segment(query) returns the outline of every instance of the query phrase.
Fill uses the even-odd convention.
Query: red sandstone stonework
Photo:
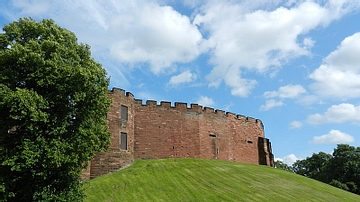
[[[113,88],[107,95],[113,100],[107,117],[109,130],[112,134],[108,152],[99,152],[89,164],[89,168],[84,171],[85,176],[92,178],[111,172],[115,171],[131,163],[137,158],[147,159],[162,158],[197,158],[216,159],[273,166],[273,158],[270,141],[264,137],[264,130],[262,122],[260,120],[226,112],[193,104],[188,108],[186,103],[176,103],[172,107],[170,102],[161,102],[159,106],[156,101],[147,101],[145,105],[142,104],[142,100],[136,100],[132,94],[117,88]],[[127,116],[122,118],[121,110],[127,110]],[[127,137],[126,144],[121,142],[121,136]]]

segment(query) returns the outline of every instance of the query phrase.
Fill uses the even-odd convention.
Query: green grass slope
[[[107,175],[88,181],[85,186],[85,192],[87,196],[86,201],[97,202],[104,201],[108,202],[117,201],[187,201],[275,201],[322,201],[326,202],[347,201],[360,201],[360,196],[338,189],[328,185],[308,178],[270,167],[222,161],[198,159],[164,159],[162,160],[137,160],[132,166],[114,173]]]

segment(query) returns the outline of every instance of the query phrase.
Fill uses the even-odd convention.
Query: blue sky
[[[273,152],[276,158],[290,164],[297,159],[302,159],[322,151],[331,153],[339,142],[360,147],[360,55],[360,1],[348,0],[314,1],[277,0],[257,1],[216,1],[186,0],[182,1],[168,0],[111,1],[79,0],[75,1],[67,0],[58,1],[44,0],[2,0],[0,4],[0,24],[4,25],[23,17],[31,17],[36,20],[52,18],[59,25],[72,31],[77,35],[79,42],[91,45],[92,55],[106,69],[111,80],[110,88],[117,87],[133,93],[137,99],[164,101],[194,103],[261,119],[265,126],[265,136],[271,140]]]

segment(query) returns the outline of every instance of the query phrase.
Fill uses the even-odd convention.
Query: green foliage
[[[274,163],[274,167],[279,169],[287,171],[292,172],[292,170],[291,166],[290,166],[285,163],[281,161],[275,161]]]
[[[299,174],[324,182],[329,182],[328,167],[329,160],[333,157],[332,156],[323,152],[319,152],[318,154],[314,154],[310,157],[309,157],[304,160],[300,160],[296,161],[293,165],[293,171],[298,174]]]
[[[95,153],[106,149],[109,142],[110,135],[106,127],[106,114],[109,109],[110,102],[106,94],[109,81],[106,77],[106,71],[91,57],[90,48],[87,44],[78,44],[76,36],[71,32],[58,26],[51,20],[44,20],[40,22],[24,18],[3,27],[4,33],[0,34],[0,156],[0,196],[0,200],[11,201],[80,201],[83,197],[80,181],[80,174],[87,161],[91,160]]]
[[[347,185],[338,181],[339,180],[332,180],[329,184],[333,186],[344,190],[349,191],[349,189]]]
[[[332,155],[321,152],[305,159],[296,161],[293,165],[292,168],[295,173],[308,177],[324,182],[339,188],[358,194],[360,194],[360,147],[355,148],[346,144],[339,144],[334,150]]]
[[[257,201],[261,202],[268,201],[322,201],[326,202],[333,201],[360,201],[360,196],[341,190],[321,182],[292,173],[266,166],[254,165],[216,160],[194,159],[163,159],[159,160],[138,160],[131,166],[117,172],[88,181],[85,185],[86,201],[92,202],[111,201],[169,201],[173,202],[180,201],[217,201],[247,201],[252,202]]]

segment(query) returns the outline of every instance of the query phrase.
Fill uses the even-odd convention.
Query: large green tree
[[[340,144],[335,150],[334,148],[333,157],[329,163],[329,169],[331,172],[333,179],[343,184],[345,188],[354,193],[360,194],[360,147],[354,148],[356,147],[345,144]]]
[[[110,102],[106,94],[109,82],[105,69],[91,57],[90,48],[87,44],[78,44],[76,36],[71,32],[55,24],[53,20],[45,20],[38,22],[31,19],[24,18],[4,26],[3,31],[0,35],[0,173],[0,200],[9,201],[81,201],[83,197],[80,180],[81,172],[87,161],[91,160],[95,153],[106,149],[109,142],[110,133],[106,129],[106,115],[108,111]]]
[[[307,159],[296,161],[292,166],[294,172],[301,175],[327,183],[331,182],[332,176],[328,174],[330,174],[332,170],[329,170],[329,162],[332,158],[332,154],[327,154],[323,152],[318,152],[320,153],[315,153],[310,157],[305,158]]]
[[[333,155],[322,152],[315,154],[315,152],[312,156],[305,159],[296,161],[292,166],[293,172],[302,175],[321,181],[345,190],[358,194],[360,194],[360,147],[355,148],[355,147],[345,144],[339,144],[334,150]]]

